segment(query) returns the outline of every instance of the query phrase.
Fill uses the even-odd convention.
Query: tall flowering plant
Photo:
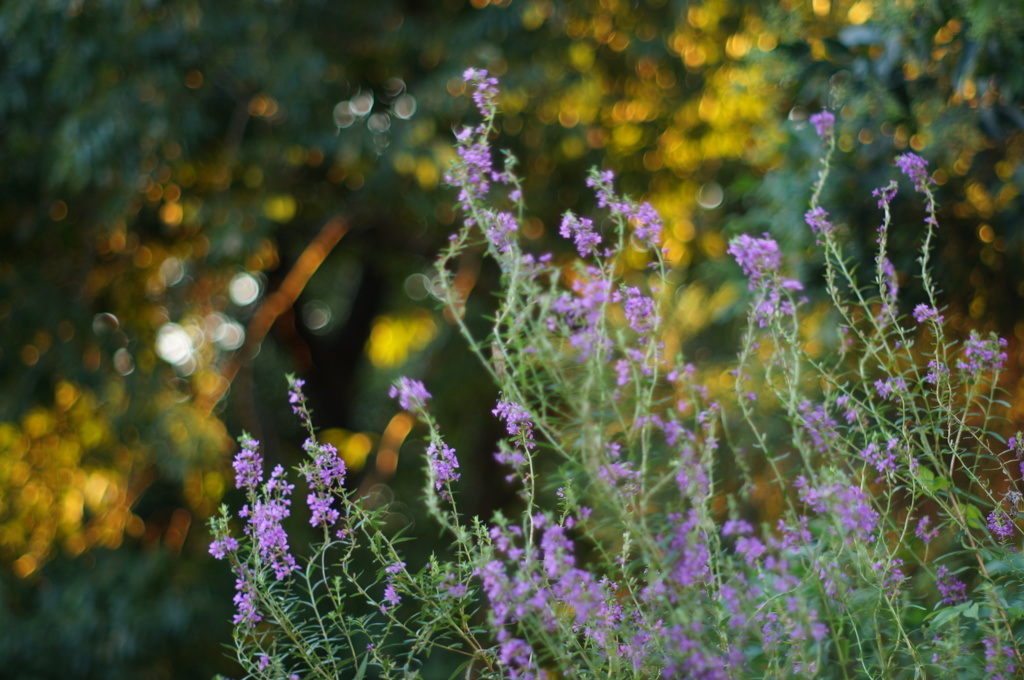
[[[998,414],[997,376],[1006,359],[1003,340],[974,333],[962,344],[949,339],[929,263],[938,221],[925,160],[908,153],[896,162],[926,206],[918,273],[926,299],[908,318],[900,312],[899,279],[886,250],[897,181],[876,191],[880,216],[873,281],[860,278],[845,254],[842,233],[819,200],[835,155],[835,118],[826,111],[811,119],[826,148],[805,220],[825,258],[825,285],[841,332],[835,357],[809,352],[804,338],[802,284],[788,269],[782,248],[768,235],[736,237],[728,249],[750,283],[751,305],[730,391],[702,381],[696,367],[664,351],[673,291],[660,244],[661,220],[653,207],[617,194],[612,173],[594,169],[587,180],[603,212],[600,221],[567,212],[558,229],[579,255],[570,263],[528,251],[517,237],[526,207],[512,156],[497,168],[489,145],[497,114],[497,81],[474,68],[465,73],[482,121],[456,133],[458,158],[449,175],[465,220],[438,260],[435,292],[501,393],[492,413],[506,428],[495,455],[519,493],[514,511],[468,520],[459,511],[460,460],[430,412],[430,394],[421,382],[403,377],[390,393],[426,426],[424,503],[453,543],[450,556],[410,566],[376,506],[344,489],[345,467],[333,448],[317,440],[300,381],[291,379],[291,402],[309,432],[304,465],[309,521],[322,535],[306,557],[294,558],[280,522],[292,511],[293,488],[279,467],[265,477],[258,444],[244,434],[234,468],[249,500],[234,520],[226,508],[213,522],[213,555],[229,561],[237,576],[235,649],[250,678],[364,677],[569,678],[1014,677],[1021,667],[1024,562],[1016,550],[1024,437],[1002,452],[989,428]],[[451,270],[466,250],[483,248],[500,266],[503,292],[486,338],[475,336],[465,321],[466,299]],[[625,266],[640,252],[650,264],[647,274]],[[450,665],[425,665],[431,656],[452,660]]]

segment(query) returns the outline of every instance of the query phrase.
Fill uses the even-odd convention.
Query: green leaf
[[[975,504],[968,504],[966,511],[966,519],[969,526],[976,529],[982,529],[986,527],[986,522],[982,512]]]
[[[949,480],[944,477],[937,477],[931,469],[921,464],[916,470],[915,477],[921,485],[929,494],[933,495],[949,486]]]
[[[369,655],[365,655],[362,660],[357,670],[354,680],[362,680],[365,676],[365,674],[369,658]]]

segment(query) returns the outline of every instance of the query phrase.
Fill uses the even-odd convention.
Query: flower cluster
[[[444,499],[451,499],[447,487],[460,479],[459,468],[459,463],[455,455],[455,451],[442,441],[440,444],[433,442],[428,446],[426,453],[431,472],[435,481],[435,488]]]
[[[1007,345],[1006,339],[991,335],[987,338],[982,338],[977,331],[971,330],[969,339],[964,343],[964,358],[957,361],[957,368],[964,373],[969,375],[996,374],[1001,370],[1007,359],[1007,355],[1004,349]]]
[[[402,376],[389,390],[389,397],[398,399],[399,403],[403,409],[410,411],[418,411],[426,408],[426,400],[432,397],[426,390],[422,382]]]
[[[901,288],[887,243],[895,181],[874,192],[885,215],[875,243],[875,295],[864,295],[864,283],[819,198],[836,148],[836,116],[824,111],[810,118],[827,151],[804,220],[821,247],[830,310],[810,320],[793,296],[802,284],[785,277],[783,247],[768,235],[736,237],[728,249],[749,281],[752,301],[737,366],[683,364],[690,342],[672,336],[671,272],[657,246],[663,224],[653,206],[615,194],[613,172],[593,170],[588,181],[609,216],[600,234],[590,219],[566,212],[559,230],[584,260],[527,254],[515,214],[488,204],[490,182],[507,183],[517,210],[525,209],[511,156],[500,173],[492,170],[490,140],[497,108],[497,82],[481,69],[464,74],[483,123],[457,132],[458,158],[449,177],[458,187],[463,223],[438,262],[435,291],[450,321],[489,370],[501,395],[491,413],[505,426],[495,458],[511,467],[517,496],[483,519],[461,504],[460,461],[441,435],[423,383],[403,376],[388,393],[426,429],[425,506],[451,540],[451,550],[406,552],[402,542],[418,537],[396,498],[406,487],[386,484],[386,458],[414,427],[409,413],[397,414],[382,436],[376,468],[347,493],[345,463],[335,448],[316,439],[301,380],[290,379],[289,402],[309,432],[302,466],[310,520],[319,538],[299,560],[292,556],[284,529],[294,489],[279,466],[265,479],[259,443],[243,433],[233,467],[244,497],[244,535],[231,536],[228,510],[212,521],[211,555],[229,562],[236,577],[236,642],[249,675],[338,677],[352,669],[384,677],[414,677],[425,658],[449,675],[434,650],[468,652],[462,675],[539,680],[548,676],[731,678],[873,676],[942,677],[952,671],[1008,678],[1018,671],[1020,614],[1006,605],[1021,583],[1009,557],[1024,496],[1016,490],[1018,464],[1024,468],[1024,435],[1015,436],[1002,456],[990,455],[997,376],[986,391],[979,382],[1008,362],[1006,341],[972,331],[958,357],[948,337],[928,259],[936,206],[924,159],[907,153],[896,162],[922,195],[929,215],[917,273],[928,302],[913,309],[914,325],[898,314]],[[502,289],[482,338],[475,320],[465,319],[465,291],[454,284],[457,260],[481,245],[500,268]],[[817,335],[832,323],[844,332],[838,353]],[[731,400],[719,382],[731,374],[735,382]],[[986,532],[978,507],[992,501]]]
[[[759,300],[754,309],[753,316],[759,327],[763,328],[769,325],[773,319],[781,315],[789,315],[793,313],[794,308],[787,291],[802,291],[802,284],[796,280],[784,279],[779,276],[782,259],[782,255],[777,242],[765,233],[763,238],[755,238],[744,234],[735,238],[731,241],[727,252],[734,257],[749,280],[749,289],[759,293]]]
[[[834,136],[835,126],[835,118],[834,114],[826,110],[822,110],[821,112],[811,115],[808,120],[813,125],[818,136],[823,141],[827,142]]]
[[[572,238],[581,257],[585,257],[596,252],[601,240],[600,234],[596,232],[592,220],[574,215],[571,211],[566,211],[560,226],[559,233],[563,238]]]
[[[896,164],[899,169],[906,177],[910,179],[917,191],[924,192],[933,181],[927,171],[927,161],[913,153],[907,153],[900,156],[896,159]]]
[[[311,511],[310,524],[314,526],[323,526],[328,527],[334,525],[340,519],[340,511],[334,507],[335,496],[343,492],[346,472],[346,466],[333,445],[320,443],[309,437],[303,447],[313,459],[312,463],[305,466],[303,473],[311,490],[307,497],[307,503]]]

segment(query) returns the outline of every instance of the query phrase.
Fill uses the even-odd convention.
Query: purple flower
[[[754,238],[745,234],[739,236],[733,239],[727,251],[734,257],[749,280],[750,289],[754,290],[757,285],[774,277],[780,268],[782,261],[782,255],[777,242],[766,233],[763,238]]]
[[[529,415],[521,405],[511,401],[500,400],[492,413],[506,422],[508,434],[514,437],[521,436],[527,449],[533,449],[536,445],[533,438],[533,426]]]
[[[888,566],[881,562],[877,562],[873,565],[875,569],[883,574],[881,585],[882,589],[886,592],[887,597],[894,599],[898,596],[907,577],[902,570],[903,560],[899,558],[894,558]]]
[[[820,404],[814,404],[808,400],[804,400],[799,404],[798,408],[803,420],[801,424],[803,430],[807,433],[818,452],[824,454],[828,452],[830,443],[838,437],[837,424],[834,419],[830,416],[824,406]]]
[[[577,277],[572,284],[572,290],[574,294],[564,293],[555,300],[551,307],[554,314],[548,320],[548,330],[555,331],[562,324],[570,330],[569,344],[580,351],[580,360],[585,360],[597,351],[606,351],[610,346],[611,340],[599,330],[604,314],[605,306],[615,298],[611,282],[603,278],[598,268],[588,267],[584,276]]]
[[[613,213],[624,213],[628,212],[628,205],[617,202],[612,187],[614,179],[614,174],[611,170],[601,171],[593,169],[586,181],[586,186],[594,188],[598,199],[598,206],[602,208],[610,208]]]
[[[937,570],[937,587],[941,594],[943,603],[949,605],[954,605],[965,602],[967,600],[965,584],[958,579],[944,566],[939,566]]]
[[[900,156],[896,159],[896,164],[900,171],[912,181],[916,190],[922,192],[929,186],[933,181],[927,172],[927,161],[913,153],[907,153]]]
[[[929,529],[931,521],[930,516],[926,515],[920,519],[914,534],[926,544],[937,537],[940,529],[936,527]]]
[[[766,234],[761,238],[754,238],[744,234],[732,240],[727,252],[733,255],[749,280],[748,289],[760,292],[759,298],[754,307],[753,315],[759,326],[765,328],[774,317],[793,313],[793,305],[789,298],[784,296],[785,290],[801,290],[802,286],[798,281],[781,279],[778,273],[781,266],[782,256],[777,243]]]
[[[832,113],[826,110],[822,111],[809,117],[809,121],[815,128],[817,134],[822,141],[828,141],[834,135],[835,117]]]
[[[945,364],[941,364],[931,359],[928,364],[929,371],[925,377],[925,381],[932,384],[937,384],[941,378],[948,376],[950,372],[949,368]]]
[[[634,287],[624,288],[625,300],[623,304],[625,315],[630,326],[633,330],[642,335],[650,333],[661,322],[661,318],[657,315],[654,300],[643,295],[639,289]]]
[[[878,208],[884,210],[891,202],[897,193],[898,185],[895,181],[891,181],[888,185],[873,190],[872,195],[879,198],[878,204]]]
[[[467,68],[464,72],[463,77],[464,81],[474,86],[473,99],[480,113],[486,118],[493,118],[496,112],[496,100],[498,93],[498,79],[489,76],[488,72],[484,69]]]
[[[918,304],[913,311],[913,316],[918,323],[923,323],[926,321],[931,320],[940,325],[944,322],[944,318],[935,308],[925,304]]]
[[[972,330],[969,338],[964,344],[964,360],[957,360],[957,368],[968,375],[976,375],[984,373],[998,373],[1007,359],[1007,353],[1001,350],[1007,346],[1007,341],[992,334],[987,339],[983,339],[977,332]]]
[[[295,414],[301,414],[304,408],[306,398],[302,390],[305,381],[301,379],[290,380],[290,388],[288,394],[289,398],[289,402],[292,406],[292,409]]]
[[[518,229],[515,218],[511,213],[502,211],[494,215],[488,212],[486,221],[488,225],[485,230],[487,238],[500,254],[504,254],[509,252],[513,249]]]
[[[384,602],[380,606],[382,613],[387,611],[388,607],[393,607],[400,603],[401,598],[396,591],[393,583],[389,582],[385,585],[384,596]]]
[[[634,235],[644,244],[651,249],[656,246],[659,240],[662,226],[662,221],[658,212],[649,203],[645,202],[631,212],[630,218],[634,228]]]
[[[459,480],[460,476],[458,471],[459,463],[455,455],[455,451],[442,441],[439,448],[433,441],[427,449],[426,453],[430,467],[435,478],[435,489],[440,493],[441,497],[450,500],[450,495],[445,487]]]
[[[237,550],[239,546],[238,542],[234,537],[227,536],[222,539],[214,540],[209,547],[209,551],[212,556],[219,560],[224,559],[227,553]]]
[[[290,515],[290,495],[295,487],[284,480],[284,468],[279,465],[273,471],[263,490],[263,497],[256,501],[249,519],[250,528],[262,559],[269,562],[274,571],[277,580],[282,580],[290,573],[299,568],[289,550],[287,535],[281,522]]]
[[[985,650],[985,658],[986,664],[985,668],[986,676],[989,680],[1010,680],[1016,675],[1016,668],[1012,661],[1016,655],[1014,646],[1010,645],[1000,646],[998,638],[987,637],[982,640]]]
[[[236,454],[233,463],[237,488],[246,488],[252,491],[263,481],[263,463],[262,458],[258,451],[259,442],[251,438],[247,433],[243,433],[239,440],[241,450]]]
[[[808,225],[814,234],[829,234],[834,232],[834,226],[829,222],[827,212],[819,206],[817,206],[805,213],[805,221]]]
[[[245,625],[250,628],[263,619],[258,612],[256,601],[256,591],[255,586],[252,582],[252,575],[243,567],[239,567],[236,571],[236,593],[233,599],[236,606],[237,612],[233,619],[234,626]]]
[[[908,389],[905,380],[900,376],[895,378],[888,378],[884,381],[880,379],[875,381],[874,385],[876,392],[880,398],[898,400],[902,398],[906,393]]]
[[[879,514],[872,506],[865,492],[857,486],[836,483],[814,488],[805,477],[799,476],[795,483],[800,500],[808,505],[820,514],[832,515],[838,521],[848,543],[855,539],[868,540],[875,530],[879,519]]]
[[[559,229],[560,235],[565,238],[573,238],[577,249],[581,257],[585,257],[590,254],[595,253],[597,248],[601,241],[601,237],[595,230],[592,220],[575,216],[571,211],[567,211],[564,216]]]
[[[898,439],[893,438],[889,440],[884,452],[881,449],[876,443],[871,443],[861,454],[869,464],[871,464],[881,475],[895,473],[897,468],[896,463],[896,447],[898,443]]]
[[[405,377],[401,377],[389,390],[389,397],[393,398],[397,397],[400,405],[406,410],[420,410],[426,408],[426,402],[431,396],[426,390],[422,382]]]
[[[1014,525],[1007,513],[1000,507],[996,507],[988,517],[988,525],[991,531],[1000,543],[1004,543],[1010,540],[1014,534]]]
[[[881,257],[879,261],[880,294],[882,299],[882,306],[878,318],[879,323],[885,325],[889,319],[895,317],[899,286],[894,266],[888,258]]]

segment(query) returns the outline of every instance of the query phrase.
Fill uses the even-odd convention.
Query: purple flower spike
[[[828,234],[834,232],[834,227],[829,221],[827,212],[819,206],[805,213],[805,221],[811,229],[813,234]]]
[[[601,236],[595,231],[593,223],[590,219],[575,216],[571,211],[567,211],[564,216],[559,231],[560,235],[565,238],[573,238],[578,251],[581,257],[594,253],[601,242]]]
[[[957,360],[957,368],[968,375],[976,375],[982,373],[998,373],[1002,368],[1008,358],[1007,353],[1003,350],[1007,345],[1007,341],[992,334],[987,338],[982,338],[977,332],[972,330],[969,338],[964,344],[964,360]]]
[[[923,323],[926,321],[932,320],[940,325],[944,322],[944,318],[935,308],[925,304],[918,304],[913,311],[913,316],[918,323]]]
[[[949,572],[948,568],[944,566],[940,566],[937,570],[937,587],[942,597],[942,603],[949,605],[956,605],[967,601],[966,590],[965,584]]]
[[[426,452],[429,464],[435,477],[435,488],[445,500],[450,500],[450,495],[445,487],[459,480],[461,475],[458,471],[459,463],[455,455],[455,450],[442,442],[439,448],[436,443],[431,443]]]
[[[776,241],[764,233],[764,238],[755,238],[745,234],[733,239],[727,251],[734,257],[750,281],[750,286],[752,290],[761,282],[772,277],[779,270],[782,260],[781,252]]]
[[[485,117],[492,117],[496,112],[496,106],[495,101],[498,94],[498,79],[490,77],[486,69],[467,68],[462,76],[466,82],[474,86],[473,99],[480,113]]]
[[[525,439],[527,448],[533,449],[536,445],[533,440],[533,429],[530,416],[522,406],[514,402],[499,401],[492,413],[506,422],[508,434],[514,437],[521,434]]]
[[[233,537],[227,536],[225,538],[211,542],[209,549],[210,554],[216,559],[221,560],[225,558],[228,552],[233,552],[238,549],[239,545],[237,540]]]
[[[818,136],[824,141],[828,141],[834,134],[835,122],[835,115],[826,110],[820,112],[809,117],[809,122],[814,126]]]
[[[247,488],[253,491],[263,480],[263,462],[259,450],[259,441],[252,439],[248,434],[244,433],[239,440],[242,449],[236,454],[233,464],[235,471],[236,484],[237,488]]]
[[[933,181],[927,171],[927,161],[913,153],[907,153],[900,156],[896,159],[896,164],[900,171],[912,181],[916,190],[923,192]]]
[[[422,382],[405,377],[401,377],[389,390],[389,397],[398,399],[400,405],[406,410],[418,410],[425,409],[427,399],[432,397],[426,390]]]

